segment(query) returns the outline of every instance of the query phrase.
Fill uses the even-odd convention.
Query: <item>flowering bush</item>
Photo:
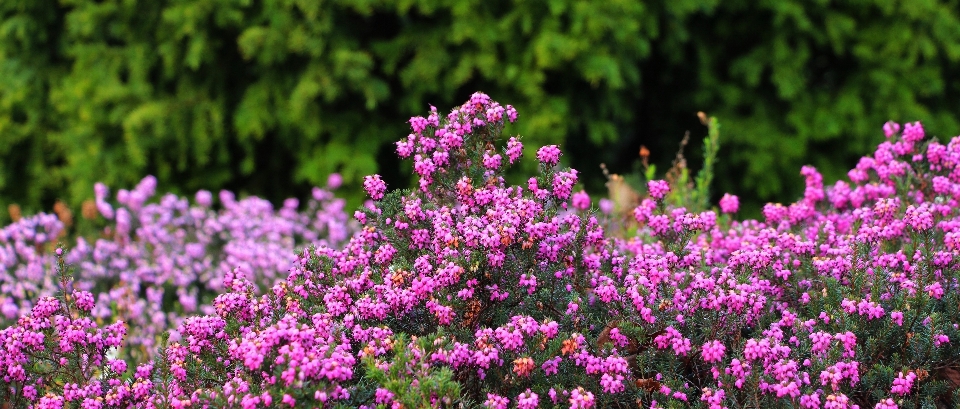
[[[39,298],[30,312],[20,317],[14,326],[0,330],[0,363],[4,369],[0,400],[10,407],[60,408],[65,406],[90,408],[109,407],[125,407],[147,401],[153,390],[152,377],[152,364],[143,364],[130,372],[126,361],[110,358],[110,353],[120,347],[126,332],[126,325],[121,321],[102,328],[89,316],[94,304],[93,294],[80,290],[71,290],[62,248],[57,248],[55,262],[60,290],[55,297],[46,296]]]
[[[212,300],[222,289],[223,275],[235,269],[245,271],[260,289],[270,288],[278,279],[282,280],[294,261],[296,247],[310,245],[341,246],[355,229],[344,210],[344,201],[334,197],[330,190],[315,188],[307,208],[299,211],[297,199],[288,199],[277,212],[268,201],[254,197],[237,200],[231,192],[223,191],[219,195],[221,211],[214,210],[212,193],[199,191],[192,206],[187,199],[168,194],[155,203],[147,203],[155,193],[155,178],[147,177],[134,189],[117,191],[117,208],[107,201],[108,188],[100,183],[95,186],[96,209],[107,223],[99,237],[89,241],[81,236],[64,258],[77,267],[75,286],[97,294],[97,306],[91,312],[93,318],[102,321],[124,320],[130,327],[127,343],[140,358],[152,354],[160,335],[178,325],[183,317],[199,313],[213,313]],[[8,322],[31,308],[33,298],[54,295],[57,288],[52,272],[56,257],[49,251],[65,226],[54,216],[41,214],[24,218],[0,231],[0,322]],[[334,190],[340,183],[334,176],[327,187]]]
[[[353,215],[363,227],[340,249],[322,246],[298,252],[288,276],[258,295],[256,277],[242,268],[225,272],[211,313],[184,319],[150,370],[150,395],[134,404],[146,407],[473,407],[693,407],[908,408],[960,404],[960,290],[957,252],[960,247],[960,137],[945,145],[927,139],[920,124],[886,125],[887,140],[850,172],[850,180],[825,188],[817,170],[805,166],[806,194],[794,204],[768,204],[764,220],[733,221],[729,214],[738,210],[736,196],[724,196],[721,215],[666,204],[672,185],[651,180],[648,197],[632,213],[639,226],[636,236],[621,239],[607,234],[586,196],[574,192],[578,172],[560,167],[561,152],[555,145],[538,149],[539,172],[520,187],[506,184],[502,172],[521,157],[520,138],[501,139],[504,124],[517,118],[516,111],[479,93],[443,117],[433,108],[428,116],[411,118],[412,133],[396,144],[401,157],[413,159],[418,189],[389,191],[379,176],[368,177],[363,185],[376,204]],[[41,399],[57,399],[79,406],[81,399],[53,387],[46,396],[15,383],[7,383],[8,396],[42,407]],[[0,345],[17,345],[13,334],[32,324],[23,318],[0,338]],[[117,379],[118,386],[144,381],[146,370]],[[19,370],[6,369],[5,379],[24,379]],[[22,362],[14,348],[0,359]],[[83,295],[82,305],[92,308],[92,296]],[[26,376],[45,376],[30,365]]]

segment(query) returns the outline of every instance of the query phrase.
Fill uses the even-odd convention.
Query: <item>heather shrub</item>
[[[269,288],[278,280],[282,280],[295,259],[296,248],[309,245],[341,246],[355,229],[344,210],[344,200],[335,197],[330,190],[315,188],[311,199],[304,209],[298,209],[297,199],[289,199],[276,211],[269,202],[254,196],[237,200],[231,192],[221,191],[217,210],[210,192],[199,191],[192,205],[188,199],[168,194],[154,201],[156,179],[148,176],[132,190],[117,191],[115,206],[109,200],[107,186],[96,184],[95,218],[104,225],[98,235],[91,238],[80,236],[64,257],[76,267],[76,287],[97,295],[97,307],[90,312],[100,322],[125,321],[130,327],[127,351],[141,359],[155,352],[159,337],[168,330],[176,327],[184,316],[214,312],[211,301],[223,288],[221,282],[225,273],[235,269],[243,270],[261,290]],[[1,322],[15,319],[18,314],[29,311],[35,297],[53,295],[57,288],[52,272],[55,259],[51,247],[64,227],[55,216],[41,214],[24,218],[5,228],[0,235],[0,294],[3,298]],[[333,177],[329,189],[337,188],[339,180]]]
[[[93,295],[86,291],[71,289],[71,278],[64,262],[62,246],[56,249],[56,275],[59,288],[55,297],[49,296],[40,297],[30,311],[19,318],[15,324],[0,330],[0,363],[4,369],[0,399],[6,407],[60,408],[67,407],[99,408],[104,407],[127,407],[147,400],[152,390],[152,364],[144,364],[134,370],[123,360],[110,357],[121,345],[126,332],[126,325],[122,320],[101,328],[89,314],[94,305]]]
[[[55,274],[51,274],[55,268],[55,259],[51,253],[55,242],[64,229],[64,225],[56,216],[48,214],[39,214],[32,216],[24,217],[17,221],[0,229],[0,284],[0,293],[3,297],[0,307],[0,324],[8,324],[16,320],[18,315],[30,311],[31,303],[40,295],[52,295],[57,291]]]
[[[960,401],[960,291],[958,268],[960,176],[960,137],[946,145],[926,136],[920,123],[883,126],[888,139],[849,172],[849,179],[827,187],[814,167],[804,167],[805,194],[796,203],[766,205],[763,220],[737,221],[727,215],[738,211],[736,196],[724,195],[717,210],[688,210],[669,199],[682,184],[649,179],[644,199],[633,211],[635,235],[621,238],[607,233],[588,196],[576,191],[577,171],[559,167],[560,149],[551,145],[535,150],[539,171],[519,187],[504,182],[504,170],[522,159],[521,138],[502,136],[507,122],[517,119],[517,112],[479,93],[443,117],[437,110],[410,120],[412,132],[397,144],[397,154],[412,161],[418,188],[390,191],[378,174],[366,178],[363,185],[375,204],[353,214],[362,226],[341,249],[320,246],[298,251],[288,275],[260,294],[255,275],[241,268],[225,272],[211,313],[185,318],[153,363],[149,397],[136,403],[151,407],[556,407],[701,407],[894,408],[955,407]],[[37,403],[15,385],[6,386],[19,399]],[[15,337],[5,334],[0,345],[16,345]],[[117,385],[138,381],[127,373]]]
[[[826,190],[814,168],[802,169],[808,187],[802,199],[790,205],[769,204],[764,221],[730,221],[711,211],[694,213],[664,203],[671,184],[651,180],[647,197],[633,213],[640,226],[636,237],[609,240],[583,197],[573,200],[576,171],[557,168],[560,150],[552,145],[537,150],[540,172],[521,187],[503,183],[502,169],[519,159],[520,139],[499,139],[504,119],[515,113],[479,94],[443,118],[436,112],[410,120],[413,132],[397,144],[400,156],[413,159],[419,190],[388,192],[378,176],[367,177],[365,187],[377,206],[355,214],[364,227],[342,251],[324,248],[304,252],[289,278],[266,295],[255,298],[246,279],[232,275],[227,292],[216,299],[217,315],[187,320],[179,330],[188,336],[168,348],[180,361],[204,363],[180,370],[168,399],[198,399],[215,405],[280,401],[307,405],[392,406],[404,402],[495,407],[604,407],[641,405],[645,407],[873,407],[919,407],[922,402],[955,403],[958,306],[953,244],[947,246],[956,182],[936,173],[952,174],[951,147],[925,141],[920,124],[910,124],[905,136],[894,136],[851,173],[852,183],[842,182]],[[397,351],[399,337],[417,337],[416,345]],[[726,196],[721,208],[736,212],[735,200]]]

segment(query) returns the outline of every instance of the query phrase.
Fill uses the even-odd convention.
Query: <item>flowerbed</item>
[[[91,292],[71,286],[67,260],[83,270],[111,265],[100,259],[85,265],[81,245],[32,269],[49,274],[54,264],[61,290],[57,298],[43,297],[13,325],[0,331],[0,362],[5,381],[0,400],[33,407],[429,407],[727,407],[874,408],[953,407],[960,403],[960,296],[957,252],[960,245],[960,137],[945,145],[926,137],[920,124],[884,125],[888,139],[849,172],[850,180],[825,188],[816,169],[805,167],[806,192],[796,203],[766,205],[763,220],[735,221],[736,197],[726,195],[716,211],[692,212],[663,203],[672,185],[650,180],[646,199],[632,212],[638,227],[635,237],[612,237],[583,192],[574,193],[578,172],[559,167],[560,149],[549,145],[536,151],[541,170],[523,186],[509,186],[502,177],[506,168],[520,159],[524,148],[518,138],[501,139],[504,124],[517,118],[516,111],[477,93],[465,104],[442,117],[437,111],[411,119],[412,134],[396,144],[401,157],[413,159],[419,189],[389,191],[378,175],[366,178],[364,186],[376,205],[354,213],[361,227],[342,248],[320,246],[295,253],[290,273],[276,282],[251,268],[221,268],[222,276],[197,279],[223,291],[212,300],[212,310],[183,319],[159,354],[136,367],[110,356],[138,326],[93,321],[100,308]],[[140,263],[144,253],[134,253],[126,261]],[[169,277],[179,296],[181,282]],[[174,256],[165,248],[150,254]]]
[[[200,313],[213,314],[212,299],[223,290],[222,279],[227,272],[238,268],[255,281],[261,289],[268,289],[289,270],[296,258],[295,249],[311,245],[342,246],[357,227],[344,210],[344,201],[335,197],[331,191],[340,185],[336,174],[325,189],[315,188],[310,202],[300,211],[297,199],[288,199],[278,211],[267,201],[254,197],[237,200],[232,192],[224,191],[219,194],[219,211],[213,208],[213,195],[206,191],[197,192],[193,205],[185,198],[169,194],[152,203],[156,181],[149,176],[132,190],[117,191],[117,208],[108,201],[108,188],[100,183],[96,187],[96,210],[105,226],[93,241],[80,236],[63,257],[76,268],[71,287],[96,293],[96,307],[89,312],[99,323],[123,320],[128,326],[125,350],[140,360],[154,353],[161,335],[169,330],[175,330],[184,317]],[[52,249],[65,227],[56,215],[41,214],[24,218],[0,230],[0,324],[6,326],[16,322],[17,317],[30,311],[33,302],[41,297],[55,295],[59,288],[53,273],[57,261]]]

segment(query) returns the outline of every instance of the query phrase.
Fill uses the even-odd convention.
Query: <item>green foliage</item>
[[[707,127],[708,133],[703,142],[703,162],[695,177],[691,178],[690,171],[683,151],[688,142],[688,136],[685,136],[671,168],[663,175],[657,175],[655,167],[651,165],[643,172],[645,181],[651,181],[662,177],[670,184],[670,190],[664,200],[665,204],[674,207],[683,207],[693,212],[701,212],[711,209],[710,186],[715,176],[715,166],[720,146],[719,121],[714,117],[707,117],[701,112],[702,123]]]
[[[573,129],[591,129],[590,137],[599,143],[617,138],[614,118],[630,118],[627,97],[639,83],[639,59],[648,54],[655,15],[633,0],[590,4],[576,2],[526,3],[512,8],[489,2],[273,1],[217,0],[115,1],[20,1],[0,4],[0,118],[1,202],[20,202],[28,213],[47,208],[57,196],[75,205],[91,196],[93,182],[129,186],[148,173],[157,175],[161,191],[182,192],[223,187],[276,199],[303,192],[307,184],[322,185],[329,173],[340,172],[357,189],[362,176],[384,170],[378,163],[379,152],[393,153],[390,144],[403,131],[405,119],[432,104],[447,106],[479,88],[519,102],[518,109],[536,113],[518,130],[535,143],[561,140]]]
[[[683,24],[679,29],[690,39],[688,52],[673,58],[679,63],[690,63],[698,86],[688,94],[680,94],[725,119],[726,137],[721,188],[739,194],[755,191],[762,199],[793,200],[802,190],[795,170],[808,161],[819,169],[830,184],[856,163],[857,153],[866,151],[880,141],[875,125],[890,119],[898,121],[921,120],[929,133],[945,136],[960,124],[957,108],[960,95],[960,79],[952,74],[960,70],[960,4],[956,1],[920,1],[898,2],[881,0],[858,2],[742,1],[724,2],[706,16],[693,17],[704,24]]]
[[[701,112],[702,123],[707,127],[707,135],[703,140],[703,162],[695,177],[691,181],[690,172],[684,150],[689,141],[689,133],[685,136],[670,168],[664,174],[658,174],[656,164],[645,163],[629,174],[608,176],[608,195],[616,200],[618,196],[630,196],[616,209],[620,216],[625,216],[627,225],[632,223],[634,207],[641,197],[647,197],[647,182],[664,178],[671,187],[661,204],[661,208],[670,207],[677,208],[682,207],[693,212],[702,212],[711,209],[711,185],[716,175],[715,167],[720,146],[720,123],[716,117],[708,117]],[[617,190],[630,192],[625,194]],[[628,237],[636,234],[632,231]]]
[[[706,118],[705,114],[702,118],[708,128],[708,135],[704,140],[703,148],[704,156],[704,162],[703,166],[698,173],[695,179],[695,190],[692,194],[691,200],[694,202],[693,211],[702,211],[707,210],[710,204],[710,186],[714,177],[715,169],[715,165],[720,145],[719,140],[720,135],[719,132],[720,125],[715,117]]]
[[[58,197],[75,207],[91,194],[93,182],[130,186],[147,173],[158,176],[161,191],[183,192],[224,188],[274,199],[306,195],[308,185],[322,185],[328,174],[339,171],[358,193],[361,176],[380,171],[393,187],[407,182],[391,156],[393,136],[403,133],[405,119],[432,104],[445,109],[479,88],[531,115],[510,131],[524,135],[530,146],[563,142],[589,189],[601,190],[600,161],[620,173],[627,171],[641,142],[651,148],[656,159],[673,150],[676,136],[693,126],[691,113],[705,108],[724,118],[728,137],[717,172],[718,192],[730,191],[744,198],[745,216],[755,215],[761,200],[791,201],[801,189],[794,171],[809,157],[831,182],[875,142],[875,124],[890,120],[920,120],[935,135],[960,127],[957,111],[960,77],[950,75],[960,69],[960,5],[956,0],[896,2],[873,0],[852,4],[788,1],[647,0],[518,2],[415,0],[300,0],[10,0],[0,3],[0,183],[0,204],[20,203],[27,213],[48,209]]]
[[[393,347],[395,354],[385,370],[377,366],[377,360],[372,357],[364,358],[367,376],[379,386],[393,394],[395,400],[408,408],[436,407],[441,404],[448,407],[455,401],[460,401],[460,387],[453,378],[453,372],[448,368],[437,368],[430,365],[429,352],[435,348],[430,338],[410,339],[401,333],[394,342]],[[388,407],[381,405],[377,407]]]

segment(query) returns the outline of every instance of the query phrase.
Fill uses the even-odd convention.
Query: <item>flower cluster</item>
[[[143,364],[130,374],[126,361],[110,358],[121,346],[126,333],[126,323],[118,322],[101,327],[89,315],[94,299],[89,292],[75,290],[69,293],[62,248],[57,248],[55,262],[62,291],[55,297],[46,296],[39,298],[29,313],[20,317],[15,324],[0,331],[0,375],[3,379],[0,400],[13,407],[57,408],[70,407],[97,408],[123,408],[147,402],[153,390],[152,364]]]
[[[209,312],[179,321],[172,340],[152,363],[151,393],[137,404],[158,407],[434,407],[481,406],[493,408],[572,407],[728,407],[875,408],[918,407],[927,402],[957,406],[960,321],[960,136],[945,146],[925,136],[921,124],[886,124],[887,140],[849,172],[849,179],[829,186],[812,166],[801,170],[807,189],[795,203],[766,205],[763,220],[732,220],[740,205],[734,195],[723,196],[720,211],[692,211],[666,203],[672,186],[666,181],[649,181],[647,198],[632,212],[639,225],[629,238],[610,235],[588,197],[575,192],[577,172],[560,166],[559,146],[538,149],[539,172],[520,186],[507,184],[504,171],[524,153],[519,138],[501,139],[501,132],[517,113],[478,93],[442,118],[434,107],[428,116],[410,119],[412,133],[396,145],[399,156],[412,159],[418,189],[389,191],[379,176],[368,177],[363,185],[375,203],[354,214],[361,227],[342,248],[322,245],[294,253],[287,276],[265,286],[249,268],[233,268],[223,273]],[[42,395],[18,386],[9,389],[16,398],[37,406],[58,396],[78,396],[72,383]],[[70,293],[79,314],[98,310],[101,299],[79,290]],[[48,317],[61,307],[43,298],[30,315]],[[64,335],[44,335],[45,339],[70,339],[74,327],[54,327]],[[134,385],[143,379],[128,373],[116,385]],[[97,367],[122,369],[123,364],[100,360]],[[76,327],[91,334],[99,327],[86,322]],[[87,397],[101,393],[75,382]],[[33,377],[37,367],[20,364],[24,372]],[[9,368],[28,358],[11,355]],[[0,341],[15,346],[13,334]],[[19,332],[16,340],[38,336]]]

